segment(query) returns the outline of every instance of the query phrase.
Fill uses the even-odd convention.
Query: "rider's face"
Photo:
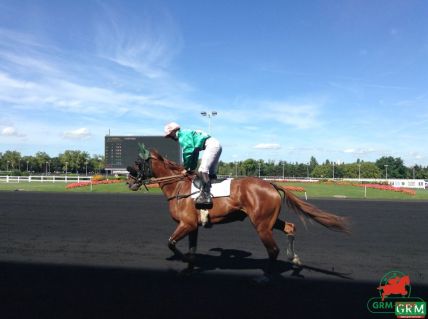
[[[169,136],[168,134],[168,137],[176,141],[178,141],[178,138],[176,134],[177,131],[173,131]]]

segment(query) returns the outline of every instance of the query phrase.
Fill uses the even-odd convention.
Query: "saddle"
[[[200,190],[202,187],[203,183],[201,178],[199,175],[195,175],[195,176],[192,182],[194,187]],[[220,183],[226,180],[225,178],[220,178],[222,179],[217,178],[216,174],[215,176],[211,177],[210,175],[210,181],[211,185],[215,184]]]

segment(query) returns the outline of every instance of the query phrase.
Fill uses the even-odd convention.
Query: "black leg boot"
[[[210,193],[211,185],[209,177],[210,176],[206,173],[201,173],[202,184],[201,193],[197,199],[196,197],[195,204],[196,208],[199,209],[208,209],[212,208],[213,204],[212,199]]]

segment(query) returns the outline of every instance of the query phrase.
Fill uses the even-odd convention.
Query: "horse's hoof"
[[[296,254],[291,261],[294,265],[299,266],[303,265],[302,264],[302,263],[300,259]]]

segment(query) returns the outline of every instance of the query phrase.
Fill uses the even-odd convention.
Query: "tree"
[[[362,161],[360,170],[361,176],[361,178],[381,178],[382,174],[381,170],[379,169],[375,163],[369,162],[363,162]]]
[[[383,170],[383,177],[394,178],[406,178],[406,167],[405,167],[402,159],[400,158],[386,157],[384,156],[377,160],[375,164],[382,172]]]
[[[59,160],[61,164],[61,169],[62,171],[73,172],[78,173],[80,170],[80,172],[84,171],[86,167],[86,163],[89,163],[89,154],[86,152],[70,150],[66,150],[63,154],[59,154]]]
[[[105,168],[105,157],[102,155],[100,155],[94,154],[91,158],[89,162],[90,167],[91,171],[93,171],[99,173]]]
[[[314,168],[312,172],[312,177],[321,178],[331,178],[332,176],[332,165],[326,163],[326,164],[319,165]]]
[[[312,172],[315,167],[319,165],[315,157],[313,156],[311,156],[309,163],[309,167],[310,177],[312,174]]]
[[[14,151],[6,151],[2,156],[2,165],[4,170],[12,171],[13,170],[19,170],[21,156],[20,152]]]
[[[34,170],[37,172],[46,172],[49,170],[50,172],[49,165],[51,159],[49,155],[47,153],[43,152],[38,152],[35,154],[34,161]]]
[[[377,166],[373,163],[369,162],[359,162],[361,163],[344,164],[342,168],[343,170],[343,177],[346,178],[381,178],[381,172]]]
[[[241,164],[240,167],[243,172],[244,175],[249,176],[258,176],[258,165],[259,165],[258,161],[257,161],[253,159],[246,159],[248,160],[244,160]]]

